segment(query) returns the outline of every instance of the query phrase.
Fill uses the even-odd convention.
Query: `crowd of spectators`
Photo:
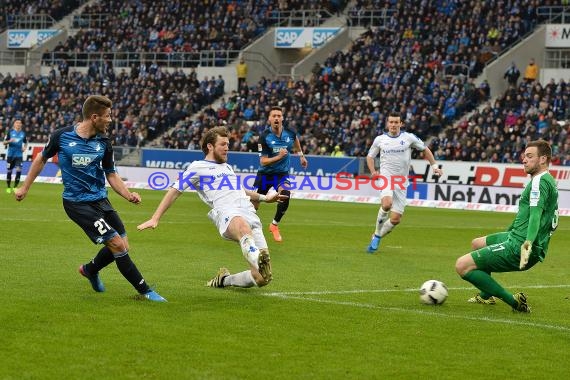
[[[544,86],[538,82],[521,81],[518,86],[509,88],[503,95],[459,123],[439,135],[431,144],[437,160],[481,161],[503,163],[520,162],[520,158],[528,141],[541,138],[549,141],[554,150],[552,164],[570,166],[570,84],[563,80],[557,81],[551,80]]]
[[[153,53],[159,63],[164,62],[185,67],[195,67],[203,56],[199,52],[208,51],[219,51],[213,55],[211,64],[218,66],[226,65],[227,51],[234,51],[230,58],[236,58],[239,51],[277,21],[279,12],[295,10],[313,10],[331,6],[339,1],[323,1],[311,0],[307,1],[257,0],[203,1],[140,0],[136,2],[130,1],[102,0],[85,7],[81,15],[75,18],[74,27],[80,30],[54,49],[57,58],[70,57],[70,53],[81,55],[80,60],[89,53],[113,53],[121,55],[121,53]],[[70,59],[71,66],[78,64]]]
[[[84,0],[2,0],[2,13],[0,16],[0,33],[9,27],[13,27],[15,22],[19,19],[29,16],[48,15],[56,21],[61,19],[72,12],[76,8],[84,2]],[[35,26],[36,28],[41,27],[39,26]]]
[[[113,76],[106,76],[101,72],[90,71],[87,75],[74,71],[63,73],[53,68],[48,76],[17,75],[0,76],[0,106],[2,113],[0,120],[0,135],[4,136],[16,118],[21,119],[29,141],[35,143],[43,143],[54,130],[80,121],[82,103],[88,95],[95,94],[106,95],[114,101],[110,131],[115,145],[140,146],[182,120],[189,120],[191,116],[223,94],[225,83],[222,78],[206,77],[199,81],[195,71],[186,74],[181,69],[173,72],[162,71],[158,66],[155,71],[144,71],[134,70],[129,73],[125,70]]]
[[[536,22],[536,1],[486,2],[467,2],[440,0],[415,2],[387,0],[383,1],[361,0],[350,12],[373,7],[395,9],[387,28],[372,28],[346,50],[333,53],[324,62],[316,64],[310,78],[284,79],[263,78],[256,84],[245,84],[236,91],[223,95],[224,80],[220,77],[198,81],[194,71],[186,75],[181,69],[168,74],[157,62],[142,63],[118,74],[111,61],[91,62],[87,74],[71,73],[64,61],[47,77],[1,77],[0,104],[7,109],[4,127],[12,117],[23,117],[32,141],[44,141],[51,130],[73,122],[79,114],[77,99],[93,92],[110,96],[115,102],[112,133],[115,144],[137,146],[161,136],[154,145],[167,148],[198,149],[202,132],[215,125],[226,124],[231,132],[231,149],[243,151],[257,151],[257,137],[265,127],[265,119],[272,105],[281,105],[286,111],[286,125],[298,132],[306,154],[364,156],[374,137],[383,132],[385,117],[395,111],[403,116],[407,130],[432,143],[431,147],[439,159],[509,162],[517,159],[526,138],[544,137],[552,140],[561,163],[565,161],[567,126],[555,122],[568,117],[559,110],[568,110],[568,88],[564,82],[557,84],[560,89],[529,82],[511,88],[505,97],[479,111],[453,129],[453,123],[489,97],[489,84],[474,85],[474,80],[487,60],[530,30]],[[190,50],[211,48],[210,43],[235,43],[230,40],[251,26],[252,38],[263,31],[274,10],[293,6],[292,2],[274,1],[200,2],[202,12],[187,12],[197,7],[198,2],[139,1],[135,3],[103,0],[87,8],[86,13],[94,14],[117,10],[110,15],[115,18],[105,29],[93,30],[87,29],[65,43],[65,49],[80,51],[147,49],[161,51],[168,46],[179,51],[190,44]],[[208,38],[212,29],[221,34],[219,42]],[[220,107],[214,108],[210,103],[224,95]],[[190,42],[197,37],[205,43],[196,45]],[[196,118],[189,117],[205,106]],[[308,5],[314,7],[322,3],[310,1]],[[515,107],[520,101],[528,108]]]
[[[476,88],[471,80],[479,74],[485,61],[490,58],[483,49],[487,45],[497,46],[497,52],[530,30],[535,21],[531,3],[514,1],[506,7],[490,2],[423,1],[386,1],[361,1],[356,6],[395,9],[386,28],[372,28],[354,43],[349,49],[332,54],[321,64],[316,64],[311,80],[279,80],[265,79],[232,95],[218,111],[209,113],[214,120],[208,121],[208,115],[199,123],[215,124],[221,118],[241,136],[246,123],[263,124],[269,105],[280,104],[286,108],[288,125],[297,130],[309,154],[331,154],[336,146],[340,146],[345,155],[356,156],[364,155],[373,138],[382,131],[384,119],[387,112],[398,112],[404,115],[408,129],[425,139],[436,134],[443,128],[487,98],[489,94],[488,83]],[[469,73],[445,71],[449,64],[469,68]],[[247,143],[234,147],[247,150]],[[190,138],[177,131],[179,138],[186,139]]]

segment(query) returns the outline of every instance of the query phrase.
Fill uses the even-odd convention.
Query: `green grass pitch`
[[[503,230],[510,224],[514,214],[407,208],[402,224],[383,240],[379,254],[365,254],[378,208],[372,205],[293,200],[280,228],[285,241],[277,245],[266,231],[273,264],[274,280],[268,287],[249,289],[214,289],[203,286],[222,265],[237,273],[247,267],[237,244],[222,240],[206,215],[208,210],[194,194],[184,194],[166,214],[157,230],[137,232],[135,226],[150,217],[164,192],[142,191],[143,203],[136,207],[112,194],[111,200],[126,224],[133,259],[145,277],[169,302],[161,305],[132,299],[135,293],[113,264],[101,273],[107,292],[99,294],[92,291],[87,281],[76,273],[78,265],[89,260],[98,250],[62,210],[60,185],[36,184],[21,204],[4,192],[0,193],[0,379],[439,379],[566,379],[570,364],[570,254],[570,219],[562,217],[545,262],[526,272],[493,275],[509,290],[526,292],[533,311],[530,315],[515,314],[502,302],[494,306],[468,304],[465,300],[476,292],[454,272],[455,259],[469,250],[471,238]],[[420,305],[417,289],[427,279],[439,279],[449,286],[449,297],[443,306]],[[266,230],[276,206],[264,204],[259,212]]]

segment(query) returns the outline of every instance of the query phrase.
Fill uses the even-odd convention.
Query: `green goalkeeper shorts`
[[[505,272],[520,271],[519,267],[520,261],[520,248],[523,243],[513,239],[509,239],[508,232],[504,232],[488,235],[486,241],[488,245],[470,253],[478,269],[488,273],[495,272]],[[523,270],[528,270],[539,261],[538,256],[532,252],[529,258],[529,261]]]

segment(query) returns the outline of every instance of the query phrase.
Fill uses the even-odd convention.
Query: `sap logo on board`
[[[276,45],[279,46],[289,46],[293,44],[300,36],[302,32],[302,29],[286,29],[282,30],[278,30],[276,33]]]
[[[313,34],[313,47],[317,47],[323,45],[324,43],[338,32],[338,29],[316,29]]]

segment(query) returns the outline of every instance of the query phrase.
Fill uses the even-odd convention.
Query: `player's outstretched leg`
[[[78,270],[80,274],[84,277],[88,279],[92,287],[95,292],[104,292],[105,288],[97,272],[95,275],[92,275],[88,274],[86,270],[84,265],[80,265],[80,266]]]
[[[206,283],[206,286],[216,288],[221,288],[225,287],[224,283],[224,279],[230,275],[229,269],[221,267],[218,271],[215,277],[210,280]]]
[[[282,242],[283,239],[282,238],[278,225],[273,223],[270,223],[269,227],[269,231],[271,232],[273,237],[276,242]]]
[[[367,252],[370,253],[375,253],[378,249],[381,241],[381,237],[375,234],[373,234],[369,245],[367,248]]]
[[[272,278],[271,262],[269,253],[267,249],[260,249],[259,259],[258,260],[259,272],[265,281],[265,284],[267,284],[271,281],[273,277]]]
[[[483,298],[480,294],[476,294],[476,295],[472,297],[467,300],[468,303],[474,303],[490,305],[495,305],[496,303],[495,297],[491,296],[488,298]]]
[[[513,296],[516,302],[516,306],[513,306],[513,311],[515,311],[525,313],[530,313],[531,309],[527,302],[527,298],[525,294],[521,292],[517,293],[516,292]]]
[[[138,295],[142,298],[150,301],[159,302],[166,302],[168,301],[153,290],[149,290],[148,292]]]

